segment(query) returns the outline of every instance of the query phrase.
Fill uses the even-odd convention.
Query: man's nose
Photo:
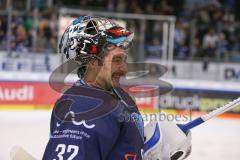
[[[119,66],[119,70],[125,74],[128,72],[128,64],[125,62],[124,62]]]

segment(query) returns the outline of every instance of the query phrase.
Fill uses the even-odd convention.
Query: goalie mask
[[[73,21],[71,25],[67,27],[62,37],[59,45],[59,49],[60,53],[64,53],[67,58],[73,58],[77,61],[84,65],[92,58],[99,58],[104,53],[104,49],[110,44],[126,49],[130,47],[132,40],[135,34],[129,31],[128,31],[111,20],[106,18],[90,16],[81,16]]]

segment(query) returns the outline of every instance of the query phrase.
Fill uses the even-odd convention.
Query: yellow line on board
[[[148,114],[153,113],[154,114],[158,114],[162,112],[166,113],[167,114],[171,114],[176,115],[177,113],[176,109],[163,109],[159,110],[153,109],[140,109],[140,113],[144,114]]]
[[[29,104],[23,105],[25,104],[17,105],[1,104],[0,105],[0,111],[3,110],[50,110],[52,109],[52,105],[30,105]]]

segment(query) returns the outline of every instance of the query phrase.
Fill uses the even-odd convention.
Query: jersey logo
[[[72,122],[74,125],[79,125],[77,126],[82,125],[86,128],[91,129],[95,127],[95,124],[90,125],[86,124],[86,121],[84,120],[79,121],[75,120],[75,113],[71,111],[69,112],[64,116],[67,117],[70,113]]]
[[[65,118],[70,115],[71,116],[71,120],[73,124],[78,126],[82,125],[86,128],[91,129],[95,127],[95,124],[90,124],[92,125],[87,124],[85,120],[83,120],[79,121],[75,120],[75,113],[73,111],[69,111],[65,116]],[[58,122],[56,124],[57,128],[58,127],[62,124]]]

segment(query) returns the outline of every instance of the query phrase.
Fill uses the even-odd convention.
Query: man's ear
[[[92,60],[88,63],[88,67],[93,68],[99,67],[100,64],[98,64],[102,62],[101,61],[97,59],[93,60]]]

